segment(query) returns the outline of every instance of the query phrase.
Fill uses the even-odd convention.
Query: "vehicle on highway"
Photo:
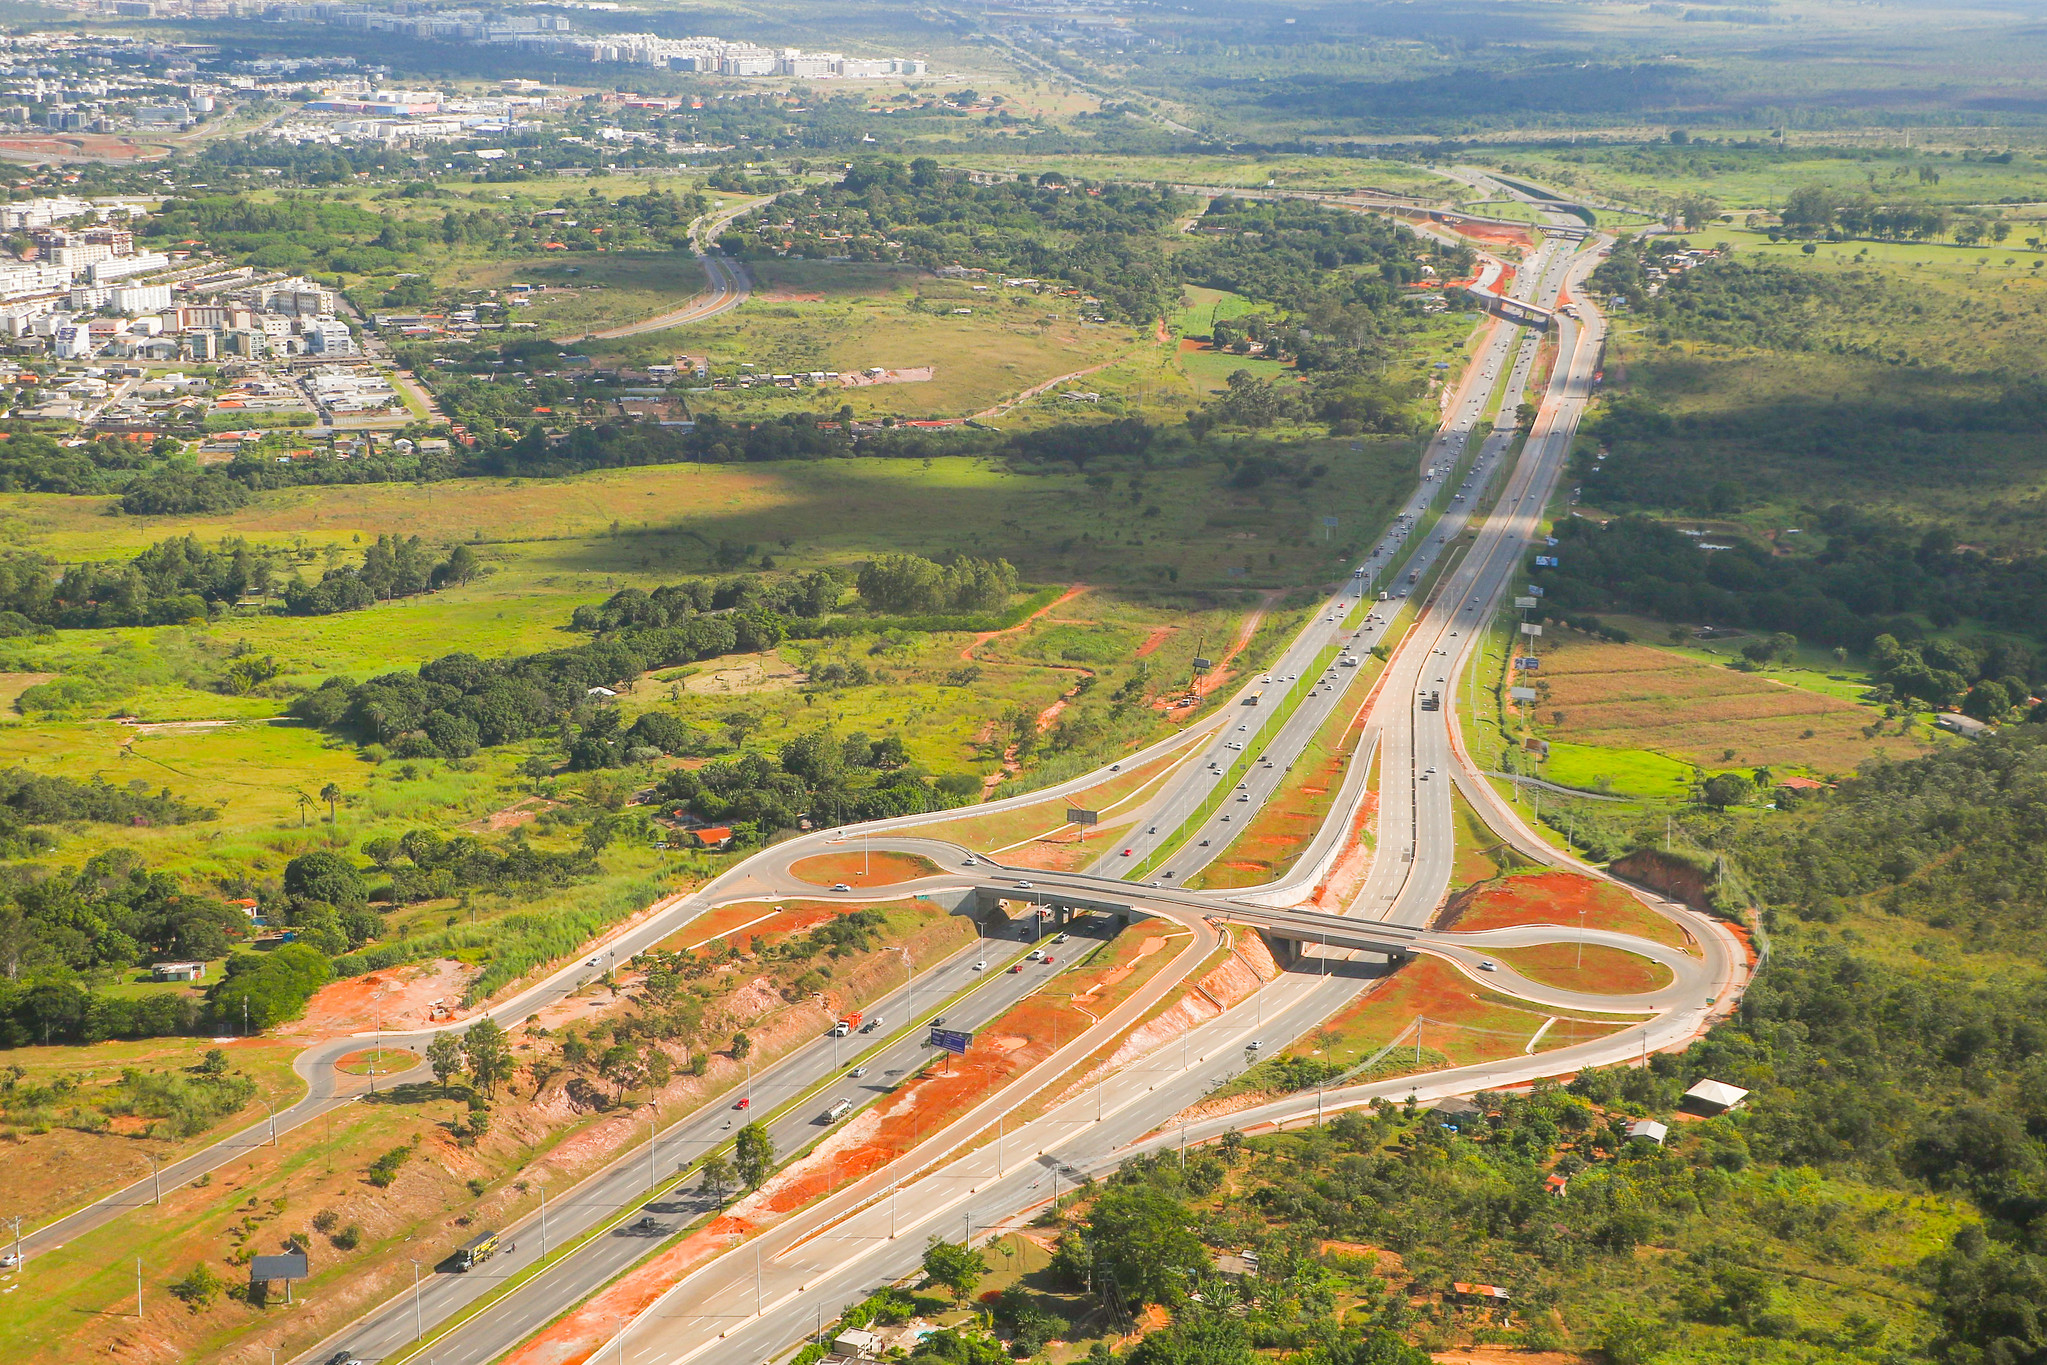
[[[836,1123],[851,1113],[854,1107],[853,1101],[842,1098],[831,1105],[822,1115],[821,1122],[826,1125]]]
[[[633,1226],[634,1230],[640,1232],[652,1232],[658,1227],[656,1220],[651,1216],[642,1216]]]
[[[853,1067],[848,1074],[849,1078],[857,1079],[863,1077],[867,1072],[868,1068],[864,1065]]]
[[[499,1232],[492,1230],[482,1232],[465,1242],[454,1254],[453,1261],[457,1270],[466,1271],[490,1259],[499,1250]]]
[[[831,888],[834,892],[843,893],[850,892],[851,889],[849,885],[844,883],[836,883]]]
[[[1009,970],[1012,974],[1021,973],[1023,969],[1023,963],[1015,963]]]
[[[1480,962],[1479,967],[1481,971],[1493,972],[1497,970],[1497,964],[1493,960],[1485,959]]]
[[[1034,889],[1032,883],[1026,880],[1021,880],[1014,883],[1014,889],[1023,890],[1029,890]]]
[[[850,1034],[853,1026],[846,1020],[841,1019],[835,1023],[830,1033],[832,1037],[843,1037]]]
[[[1134,852],[1133,848],[1127,847],[1122,850],[1120,857],[1132,857]]]
[[[987,965],[985,960],[977,960],[973,965],[971,970],[975,972],[981,972],[986,970]]]
[[[1035,948],[1026,956],[1026,961],[1034,962],[1042,960],[1045,955],[1044,950]]]
[[[1050,966],[1054,964],[1055,959],[1049,954],[1042,959],[1044,965]]]
[[[1221,821],[1225,823],[1231,822],[1232,816],[1226,813],[1221,816]]]
[[[962,866],[973,866],[977,865],[977,860],[970,854],[963,859]]]
[[[1236,798],[1240,802],[1247,802],[1250,800],[1250,796],[1248,792],[1242,793]]]
[[[861,1033],[871,1033],[884,1024],[883,1016],[877,1015],[864,1022],[861,1026]]]
[[[329,1358],[325,1365],[364,1365],[363,1361],[348,1350],[340,1350]]]
[[[1245,1050],[1254,1052],[1262,1049],[1262,1043],[1258,1040],[1251,1040],[1245,1044]]]
[[[733,1108],[742,1111],[750,1109],[750,1097],[744,1096],[735,1101]]]
[[[1199,841],[1199,847],[1206,847],[1210,846],[1211,841],[1206,838]]]

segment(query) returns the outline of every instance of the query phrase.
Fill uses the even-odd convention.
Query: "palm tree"
[[[295,790],[293,794],[301,814],[301,822],[302,828],[308,824],[307,811],[314,803],[314,799],[300,790]]]
[[[320,790],[319,797],[330,805],[330,825],[337,823],[336,806],[343,793],[337,784],[330,782]]]

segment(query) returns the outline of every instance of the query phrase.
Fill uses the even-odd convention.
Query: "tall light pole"
[[[415,1276],[415,1341],[420,1340],[423,1336],[423,1326],[421,1314],[420,1287],[420,1263],[416,1260],[411,1260]]]
[[[145,1158],[151,1162],[154,1193],[154,1204],[161,1206],[160,1161],[154,1154],[144,1153]]]
[[[545,1263],[548,1253],[546,1223],[546,1188],[543,1183],[541,1190],[540,1226],[541,1246],[541,1262]]]
[[[18,1274],[23,1265],[21,1257],[21,1237],[20,1230],[23,1219],[17,1216],[3,1220],[10,1222],[12,1226],[14,1246],[14,1267]]]

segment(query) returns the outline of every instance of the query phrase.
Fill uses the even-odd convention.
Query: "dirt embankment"
[[[1608,869],[1615,875],[1670,896],[1694,909],[1710,913],[1715,910],[1710,873],[1686,858],[1654,849],[1645,849],[1630,854],[1612,863]]]
[[[1262,985],[1277,978],[1280,969],[1263,940],[1253,930],[1235,929],[1230,956],[1202,976],[1165,1009],[1132,1029],[1113,1052],[1082,1075],[1066,1093],[1076,1092],[1243,1001]]]

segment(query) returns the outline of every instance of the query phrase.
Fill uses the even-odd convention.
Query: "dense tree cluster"
[[[360,566],[336,566],[325,571],[318,582],[309,584],[293,580],[284,587],[285,611],[295,615],[324,615],[363,608],[378,601],[420,594],[441,587],[468,583],[481,571],[475,552],[465,545],[456,545],[445,559],[436,560],[433,551],[416,536],[381,535],[366,549]]]
[[[1537,570],[1547,585],[1546,605],[1560,613],[1622,608],[1680,621],[1788,632],[1802,639],[1865,651],[1883,633],[1910,641],[1924,632],[1911,613],[1924,611],[1939,625],[1953,625],[1965,614],[2006,630],[2038,632],[2047,620],[2047,556],[1998,559],[1955,547],[1952,537],[1938,530],[1912,538],[1901,527],[1842,508],[1824,514],[1825,548],[1812,555],[1781,555],[1740,537],[1722,537],[1707,551],[1699,540],[1644,516],[1628,515],[1601,524],[1585,518],[1566,519],[1556,527],[1558,568]],[[2032,675],[2029,664],[1998,666],[1990,676]],[[1964,687],[1983,673],[1953,668]],[[1928,701],[1943,700],[1914,687],[1903,689]]]
[[[1160,318],[1171,290],[1159,234],[1190,202],[1167,188],[1071,180],[1059,173],[981,183],[964,173],[942,171],[935,160],[920,157],[906,165],[897,159],[877,158],[854,163],[838,184],[817,186],[779,200],[748,226],[729,232],[724,244],[736,254],[797,252],[808,255],[847,255],[856,260],[908,261],[926,267],[971,266],[1025,278],[1062,282],[1099,299],[1111,313],[1137,323]]]
[[[753,751],[692,770],[678,769],[664,775],[656,790],[665,812],[731,828],[741,844],[760,842],[779,830],[796,828],[806,818],[814,829],[965,805],[979,785],[970,775],[949,775],[934,781],[910,764],[898,740],[871,741],[864,733],[840,739],[826,728],[802,734],[784,744],[775,759]]]
[[[941,564],[911,553],[891,553],[876,557],[861,569],[855,586],[863,602],[873,611],[901,615],[963,614],[999,610],[1017,589],[1017,571],[1005,560],[985,560],[964,556]]]

